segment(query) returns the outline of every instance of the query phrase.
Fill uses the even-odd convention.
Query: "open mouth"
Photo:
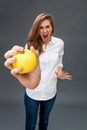
[[[43,35],[43,38],[48,38],[48,34],[44,34],[46,35]]]

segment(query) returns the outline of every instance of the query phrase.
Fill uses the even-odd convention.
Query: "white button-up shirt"
[[[57,91],[57,74],[56,76],[55,71],[59,70],[58,69],[58,65],[59,66],[63,67],[62,60],[64,52],[64,42],[60,39],[53,36],[52,36],[51,40],[47,45],[46,47],[44,43],[43,46],[43,50],[44,50],[39,57],[41,70],[41,79],[39,84],[36,88],[32,90],[28,88],[26,88],[26,91],[27,95],[33,99],[38,100],[46,100],[50,99],[54,97]]]

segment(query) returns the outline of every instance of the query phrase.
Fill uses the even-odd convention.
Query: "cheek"
[[[40,37],[42,37],[42,32],[40,30],[39,33]]]
[[[49,29],[49,33],[52,34],[52,29]]]

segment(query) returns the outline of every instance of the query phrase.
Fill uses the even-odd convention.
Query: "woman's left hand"
[[[68,73],[64,71],[58,72],[57,71],[55,72],[58,78],[62,80],[68,79],[66,80],[72,80],[72,76]]]

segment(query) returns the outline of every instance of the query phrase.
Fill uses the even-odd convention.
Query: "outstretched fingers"
[[[65,79],[72,80],[72,76],[68,73],[64,73],[64,75]]]

